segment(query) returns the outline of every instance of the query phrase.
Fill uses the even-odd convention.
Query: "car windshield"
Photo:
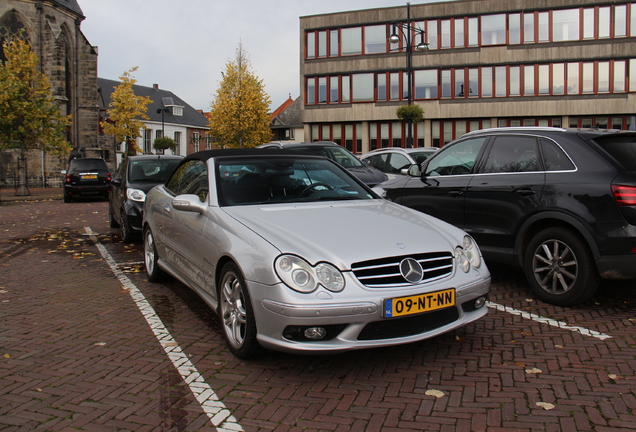
[[[333,145],[335,146],[301,146],[288,148],[291,150],[300,151],[311,154],[323,156],[335,161],[346,168],[359,167],[363,165],[359,159],[342,147]]]
[[[136,160],[131,162],[129,166],[129,181],[134,182],[146,182],[165,183],[181,160],[182,159],[153,159],[149,160]]]
[[[372,199],[377,198],[354,178],[332,162],[324,159],[306,158],[255,157],[251,158],[242,157],[234,159],[224,159],[218,162],[216,171],[219,201],[222,206],[228,206],[279,203]]]

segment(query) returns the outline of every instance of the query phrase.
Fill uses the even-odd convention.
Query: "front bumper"
[[[333,293],[320,290],[310,295],[287,295],[289,301],[272,300],[272,288],[254,283],[248,283],[254,308],[258,331],[257,337],[262,346],[279,351],[310,354],[314,353],[331,354],[358,349],[390,346],[415,342],[430,338],[463,326],[482,317],[488,313],[485,304],[477,308],[473,307],[477,298],[486,298],[490,289],[490,274],[486,276],[456,288],[456,302],[455,306],[424,313],[395,318],[384,318],[383,299],[351,301],[356,298],[369,298],[374,291],[356,286],[362,296],[351,295],[347,301],[337,302],[326,297],[333,297]],[[303,329],[320,327],[325,329],[327,336],[322,341],[310,340],[303,337]],[[289,289],[283,286],[276,286],[275,290],[284,295],[288,294]],[[301,305],[299,301],[292,302],[293,298],[306,300]],[[449,288],[441,285],[437,289]],[[402,295],[397,292],[392,297]],[[349,284],[345,290],[352,288]],[[267,292],[267,296],[259,295]]]

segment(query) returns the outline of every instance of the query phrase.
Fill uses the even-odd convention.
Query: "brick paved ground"
[[[611,339],[603,340],[492,309],[487,317],[456,332],[424,342],[392,348],[360,351],[334,356],[296,356],[272,352],[250,362],[235,359],[226,349],[214,316],[189,290],[176,281],[148,284],[139,264],[142,259],[140,244],[121,244],[117,232],[107,227],[107,204],[100,200],[63,204],[59,198],[30,202],[6,202],[4,194],[0,210],[0,430],[93,431],[213,431],[213,427],[154,337],[142,315],[82,229],[89,225],[118,263],[145,296],[193,364],[246,431],[528,431],[636,431],[636,327],[636,291],[631,284],[608,284],[590,303],[574,308],[561,308],[534,301],[518,271],[493,266],[493,302],[610,335]]]

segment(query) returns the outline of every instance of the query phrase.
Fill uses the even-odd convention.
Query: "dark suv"
[[[70,202],[73,198],[85,196],[102,196],[108,200],[109,193],[111,186],[111,173],[105,161],[101,158],[77,158],[70,161],[68,170],[62,171],[65,176],[63,198],[66,203]]]
[[[631,279],[636,277],[636,131],[576,130],[522,127],[489,129],[471,132],[447,145],[420,166],[414,164],[409,170],[409,175],[386,182],[375,189],[388,199],[437,217],[464,229],[476,239],[487,261],[521,266],[532,288],[542,300],[559,305],[570,305],[587,300],[595,293],[601,279]]]
[[[141,155],[139,156],[130,156],[123,159],[112,181],[112,188],[109,201],[109,224],[111,228],[120,228],[121,236],[124,242],[131,242],[136,235],[141,233],[144,206],[146,195],[153,187],[165,183],[184,156],[172,155]]]

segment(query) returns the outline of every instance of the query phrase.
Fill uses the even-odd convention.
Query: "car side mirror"
[[[121,186],[122,182],[121,178],[114,178],[111,180],[111,184],[117,186]]]
[[[188,212],[193,212],[202,214],[206,211],[207,203],[202,202],[197,195],[193,194],[183,194],[175,197],[172,201],[172,207],[177,210]]]

